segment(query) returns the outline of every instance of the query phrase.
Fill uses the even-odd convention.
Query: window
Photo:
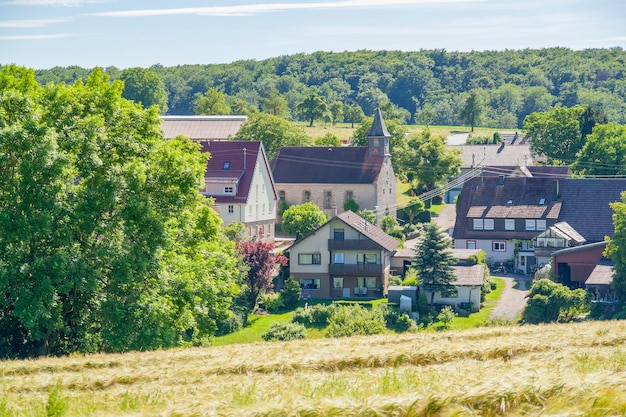
[[[344,278],[340,277],[333,277],[333,288],[337,289],[345,287],[344,286]]]
[[[303,191],[302,202],[305,203],[310,202],[311,200],[311,192],[309,191]]]
[[[278,194],[280,202],[281,201],[285,201],[286,197],[285,191],[284,190],[280,190]]]
[[[337,264],[344,264],[345,256],[344,258],[344,253],[335,253],[334,256],[334,263]]]
[[[513,219],[505,219],[505,230],[510,231],[515,230],[515,220]]]
[[[228,194],[232,194],[234,189],[232,186],[225,186],[224,189],[224,193]]]
[[[311,254],[298,254],[298,263],[301,265],[317,265],[321,264],[321,254],[319,253],[315,253]]]
[[[230,167],[230,161],[224,161],[223,166],[223,170],[228,170]]]
[[[483,230],[484,228],[484,224],[483,219],[473,219],[473,230]]]
[[[346,191],[345,193],[345,197],[344,202],[346,203],[350,201],[350,200],[354,200],[354,195],[353,191]]]
[[[301,288],[306,289],[319,289],[320,287],[320,279],[299,279],[299,281]]]
[[[533,231],[537,229],[536,228],[535,220],[526,220],[525,223],[525,230],[529,231]]]
[[[345,230],[342,228],[335,228],[334,231],[333,236],[334,240],[344,240],[345,236]]]
[[[546,230],[546,220],[536,220],[536,229],[539,230]]]
[[[234,205],[228,205],[228,212],[229,214],[233,214],[234,212]]]
[[[357,257],[358,263],[369,264],[376,264],[377,262],[377,255],[375,254],[359,254]]]
[[[357,284],[359,288],[377,289],[375,288],[377,287],[376,282],[377,281],[376,277],[358,277],[357,280]]]
[[[476,241],[474,240],[467,240],[466,243],[466,249],[476,249]]]
[[[324,193],[324,197],[323,206],[325,209],[329,209],[332,208],[332,191],[328,190],[325,190]]]
[[[506,251],[506,242],[504,241],[493,241],[493,251],[496,252],[502,252]]]
[[[494,219],[484,219],[484,230],[494,230]]]

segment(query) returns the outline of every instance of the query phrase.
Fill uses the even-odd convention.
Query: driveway
[[[493,275],[503,280],[505,285],[498,303],[490,315],[490,319],[500,318],[507,320],[515,320],[525,307],[527,300],[526,298],[531,281],[530,277],[523,275],[518,275],[510,274],[508,275]]]

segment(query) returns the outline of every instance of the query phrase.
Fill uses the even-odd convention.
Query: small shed
[[[401,300],[401,296],[405,296],[410,298],[412,303],[413,304],[417,303],[417,296],[418,286],[388,286],[388,301],[393,303],[397,303],[399,304]]]

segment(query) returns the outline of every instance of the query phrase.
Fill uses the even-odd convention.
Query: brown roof
[[[613,271],[613,266],[603,265],[597,265],[593,270],[585,282],[585,285],[610,285],[613,279],[614,269]]]
[[[335,216],[348,225],[373,241],[388,251],[392,251],[398,247],[399,243],[396,239],[386,233],[381,229],[374,225],[368,222],[357,214],[349,210]]]
[[[484,265],[478,264],[480,265],[466,266],[453,266],[454,274],[457,278],[453,285],[460,286],[479,286],[483,285],[484,279]]]
[[[166,139],[170,139],[180,135],[186,136],[196,141],[211,140],[225,140],[237,134],[242,124],[247,120],[247,116],[161,116],[161,128]]]
[[[212,155],[207,164],[205,174],[205,178],[210,182],[218,182],[231,183],[239,181],[237,188],[237,194],[232,196],[204,194],[215,199],[219,203],[245,203],[247,200],[257,159],[261,154],[261,162],[265,164],[265,168],[269,170],[267,159],[261,141],[209,141],[207,142],[202,142],[202,152],[208,152]],[[272,181],[272,190],[267,190],[273,194],[276,200],[276,192]],[[270,182],[272,180],[270,171]],[[225,169],[227,162],[228,168]]]
[[[380,172],[384,160],[384,156],[368,156],[368,147],[281,147],[271,163],[271,169],[276,183],[331,184],[370,184],[375,182]]]
[[[534,177],[476,177],[465,183],[459,196],[458,208],[453,237],[457,238],[483,238],[498,238],[505,239],[514,238],[529,239],[535,236],[536,232],[511,231],[507,232],[476,232],[470,229],[470,218],[542,219],[551,220],[556,220],[561,210],[561,203],[559,199],[553,200],[556,186],[552,178]]]

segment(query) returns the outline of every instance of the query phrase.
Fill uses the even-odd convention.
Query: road
[[[499,318],[507,320],[515,320],[525,307],[527,301],[526,297],[528,293],[527,289],[530,284],[530,277],[522,275],[497,275],[497,277],[502,279],[505,283],[505,287],[502,292],[500,300],[492,312],[490,318],[492,319]]]

